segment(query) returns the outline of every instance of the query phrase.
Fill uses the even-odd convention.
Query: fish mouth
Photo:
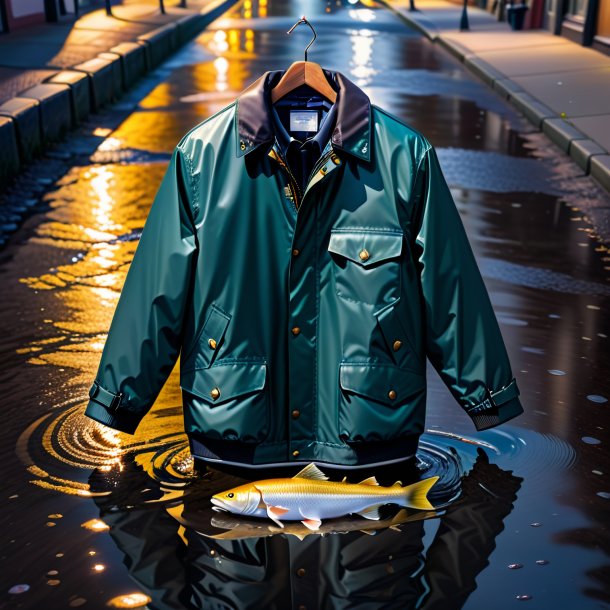
[[[214,504],[213,510],[221,510],[226,512],[230,512],[222,500],[217,499],[212,497],[211,500],[210,498],[212,504]]]

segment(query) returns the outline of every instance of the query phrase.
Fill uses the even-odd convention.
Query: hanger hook
[[[297,23],[295,23],[287,32],[288,35],[300,24],[305,23],[311,28],[313,35],[312,39],[307,46],[304,51],[304,57],[307,62],[307,52],[309,48],[313,43],[317,37],[315,30],[310,22],[306,18],[304,14]]]

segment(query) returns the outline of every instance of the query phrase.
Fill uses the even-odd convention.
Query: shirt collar
[[[369,97],[358,87],[340,72],[322,69],[331,85],[337,92],[337,98],[333,106],[336,110],[336,116],[331,138],[332,146],[365,161],[370,161],[370,145],[371,105]],[[284,69],[265,72],[236,98],[236,153],[238,157],[246,155],[264,143],[271,144],[275,138],[270,92],[284,74]]]
[[[337,108],[336,102],[329,110],[318,132],[311,138],[307,141],[314,141],[318,147],[317,153],[320,154],[331,136],[331,130],[334,124]],[[272,104],[271,108],[272,112],[272,122],[278,144],[285,155],[291,142],[298,140],[291,136],[282,123],[276,109]]]

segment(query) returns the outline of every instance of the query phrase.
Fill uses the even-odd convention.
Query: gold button
[[[295,249],[292,250],[292,252],[293,256],[297,256],[301,253],[300,252],[299,250],[295,248]]]
[[[292,454],[294,457],[298,457],[300,454],[299,450],[296,450],[292,452]]]
[[[327,172],[327,167],[325,166],[323,166],[320,170],[321,173],[324,174]]]
[[[334,155],[331,158],[333,162],[337,165],[339,165],[341,163],[341,159],[338,156]]]
[[[299,568],[296,573],[298,575],[296,576],[302,577],[305,575],[306,571],[304,568]]]
[[[295,336],[299,334],[300,332],[300,328],[298,327],[293,327],[291,331]]]
[[[220,390],[217,386],[210,391],[210,395],[215,401],[220,395]]]
[[[398,351],[402,345],[402,342],[399,340],[395,340],[393,344],[393,349],[394,351]]]
[[[394,400],[395,399],[397,395],[395,391],[394,390],[390,390],[388,393],[388,397],[392,400]]]
[[[208,341],[208,344],[211,349],[216,349],[217,344],[215,340],[212,338],[211,337]]]
[[[360,259],[364,261],[368,260],[369,256],[370,256],[368,251],[365,249],[364,249],[360,251],[359,254]]]
[[[241,150],[245,150],[246,146],[244,142],[242,141],[241,140],[240,145]]]
[[[292,417],[295,419],[299,418],[300,414],[300,411],[298,410],[293,410],[292,413]]]

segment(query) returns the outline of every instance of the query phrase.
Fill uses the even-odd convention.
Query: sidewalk
[[[506,98],[538,128],[546,134],[603,188],[610,192],[610,57],[541,29],[513,31],[508,23],[498,21],[496,16],[480,8],[468,6],[469,31],[460,32],[459,28],[462,6],[442,0],[415,0],[416,11],[409,11],[409,1],[381,0],[389,9],[433,41],[441,44],[488,84]]]
[[[97,5],[103,8],[92,10],[75,21],[74,16],[62,17],[59,22],[42,24],[17,30],[0,36],[0,190],[4,188],[21,169],[43,152],[48,145],[62,139],[67,131],[78,126],[91,112],[95,112],[109,102],[117,101],[141,76],[158,65],[179,47],[200,33],[206,26],[229,8],[237,0],[188,0],[186,9],[166,1],[166,14],[161,14],[156,0],[137,0],[112,7],[113,17],[106,16],[103,1]]]

